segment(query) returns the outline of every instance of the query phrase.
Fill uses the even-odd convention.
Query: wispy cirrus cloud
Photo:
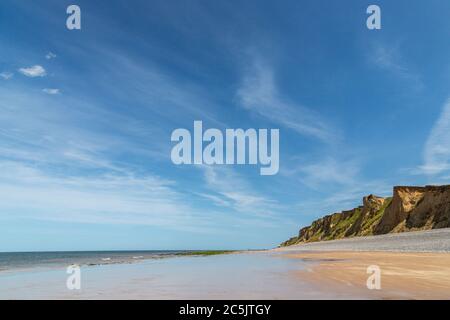
[[[45,68],[39,65],[33,65],[35,66],[21,68],[20,67],[19,72],[28,77],[43,77],[47,75]]]
[[[203,197],[208,198],[218,205],[224,205],[238,212],[254,216],[265,217],[271,216],[275,212],[281,208],[277,201],[271,199],[268,195],[257,192],[255,188],[242,177],[230,168],[209,166],[204,166],[201,167],[204,169],[204,176],[207,186],[212,193],[202,195]]]
[[[238,98],[244,108],[257,114],[273,122],[293,130],[300,134],[313,137],[328,143],[333,142],[339,139],[340,133],[315,112],[297,103],[291,102],[283,98],[277,88],[274,77],[274,73],[270,65],[258,58],[254,58],[252,63],[248,68],[243,78],[242,84],[237,93]]]
[[[97,105],[93,101],[85,100],[81,105],[78,99],[68,96],[63,104],[49,97],[29,90],[25,90],[0,88],[0,94],[3,98],[0,102],[0,147],[2,151],[0,155],[21,161],[29,161],[46,163],[55,166],[65,165],[90,168],[97,166],[106,170],[112,169],[114,156],[121,152],[128,153],[136,153],[147,156],[145,146],[149,149],[153,146],[156,153],[156,147],[146,140],[144,146],[136,141],[147,137],[149,133],[135,128],[141,125],[135,119],[105,110]],[[98,129],[103,126],[115,129],[111,132],[106,132]],[[87,114],[96,115],[91,119]],[[33,101],[32,105],[29,101]]]
[[[48,52],[45,57],[46,57],[47,60],[49,60],[53,59],[57,57],[57,55],[51,52]]]
[[[2,72],[1,74],[0,72],[0,77],[4,79],[4,80],[8,80],[12,78],[13,77],[13,73],[9,72]]]
[[[422,173],[429,175],[439,175],[448,172],[450,169],[450,99],[448,99],[443,106],[440,116],[432,128],[425,145],[424,152],[424,164],[419,168]]]
[[[411,83],[415,89],[419,90],[423,88],[423,83],[420,76],[410,67],[401,51],[399,43],[389,45],[379,42],[375,42],[370,48],[368,55],[369,62],[379,68],[395,76]]]
[[[60,94],[60,89],[52,88],[46,88],[42,90],[45,93],[51,95],[56,95]]]
[[[385,69],[402,74],[406,75],[409,71],[402,61],[398,47],[388,47],[380,44],[376,44],[373,48],[372,62],[379,67]]]
[[[79,98],[68,95],[64,104],[30,89],[25,85],[8,89],[1,87],[0,122],[0,220],[15,217],[37,220],[108,224],[127,224],[160,226],[166,228],[203,233],[214,232],[221,223],[210,217],[211,211],[200,210],[190,200],[190,195],[180,192],[177,183],[167,178],[162,178],[149,167],[122,161],[122,155],[140,157],[142,164],[160,160],[154,155],[159,149],[160,142],[166,146],[165,139],[148,139],[155,128],[130,116],[121,114],[96,103],[95,97],[90,97],[80,102]]]
[[[157,66],[153,63],[145,60],[131,59],[120,51],[114,50],[101,50],[97,53],[102,54],[103,60],[97,63],[99,68],[109,76],[107,79],[99,75],[99,85],[119,99],[128,99],[132,98],[135,105],[143,106],[145,110],[150,111],[170,122],[186,123],[188,118],[190,123],[193,120],[202,119],[211,123],[218,127],[226,127],[218,115],[222,107],[210,99],[210,94],[204,90],[204,88],[194,83],[186,83]],[[126,90],[122,89],[126,86]]]
[[[103,113],[92,104],[84,111],[94,113],[96,126],[91,126],[87,122],[86,114],[82,110],[87,102],[77,108],[72,108],[74,102],[69,96],[63,105],[33,91],[0,88],[0,94],[3,98],[0,102],[0,200],[0,219],[19,218],[48,221],[58,221],[103,224],[123,224],[160,226],[166,228],[204,233],[216,230],[217,224],[188,200],[185,194],[177,190],[177,183],[170,179],[161,177],[149,169],[137,168],[130,164],[124,164],[115,158],[116,151],[131,154],[136,150],[141,150],[130,139],[130,135],[140,134],[135,131],[125,133],[129,119],[125,117],[117,118],[112,114]],[[115,132],[122,130],[122,135],[111,133],[102,133],[97,130],[103,124],[97,119],[101,116],[102,120],[115,127]]]
[[[169,227],[173,229],[185,229],[201,231],[202,227],[208,223],[208,218],[200,215],[188,204],[183,200],[183,195],[173,190],[173,181],[153,176],[135,176],[131,173],[126,175],[109,173],[104,175],[88,176],[67,175],[61,176],[40,168],[18,162],[0,161],[0,210],[4,213],[15,211],[15,217],[29,218],[36,220],[110,224],[131,224],[148,225]],[[1,214],[0,218],[5,218],[5,214]]]
[[[347,186],[358,183],[358,175],[360,171],[360,164],[355,160],[338,160],[330,156],[323,156],[323,159],[309,162],[302,160],[295,161],[296,165],[295,167],[290,169],[286,168],[281,172],[282,175],[288,177],[298,177],[298,180],[310,188],[315,189],[320,189],[325,184],[329,186]]]

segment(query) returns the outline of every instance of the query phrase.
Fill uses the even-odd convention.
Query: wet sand
[[[442,229],[350,238],[337,240],[306,243],[272,250],[291,258],[316,263],[304,271],[296,272],[296,276],[307,282],[318,284],[328,288],[333,291],[337,290],[351,292],[357,296],[369,293],[371,298],[380,299],[450,299],[450,228]],[[369,276],[366,269],[372,265],[379,266],[381,273],[381,290],[368,290],[366,283]]]
[[[282,257],[278,253],[264,252],[229,254],[201,257],[179,257],[148,260],[130,264],[87,266],[81,268],[81,290],[67,290],[66,285],[67,274],[65,265],[60,267],[6,272],[0,272],[0,299],[294,299],[353,298],[352,294],[331,293],[313,284],[294,277],[294,273],[307,267],[308,263],[296,258]]]
[[[201,257],[179,257],[160,259],[152,259],[129,264],[87,266],[81,268],[81,290],[68,290],[66,286],[67,275],[65,266],[6,271],[0,272],[0,299],[433,299],[450,299],[450,253],[342,252],[307,252],[287,250],[270,250],[268,251],[250,252]],[[366,271],[369,265],[378,265],[381,269],[381,290],[368,290],[365,282],[369,276]]]
[[[287,257],[316,263],[306,269],[295,272],[296,276],[304,281],[327,288],[331,291],[344,291],[355,296],[363,296],[369,294],[371,298],[378,299],[450,299],[450,253],[415,253],[393,252],[329,252],[311,252],[289,253],[285,255]],[[368,290],[366,283],[367,279],[371,274],[367,273],[367,268],[372,265],[379,266],[381,273],[381,290]]]

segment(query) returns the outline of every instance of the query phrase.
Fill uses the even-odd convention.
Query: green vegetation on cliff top
[[[352,210],[339,213],[316,220],[308,227],[301,230],[303,232],[303,236],[295,236],[284,242],[279,246],[288,246],[304,242],[311,242],[333,240],[345,238],[349,237],[373,235],[374,228],[380,221],[386,209],[392,202],[392,197],[384,198],[382,203],[377,208],[376,204],[372,204],[367,207],[358,207]]]

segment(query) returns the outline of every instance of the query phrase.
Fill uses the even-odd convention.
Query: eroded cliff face
[[[438,228],[450,227],[450,185],[444,186],[434,186],[416,187],[400,186],[394,187],[393,197],[384,198],[372,195],[363,198],[363,205],[354,209],[329,215],[314,221],[311,225],[300,230],[299,235],[284,242],[280,246],[286,246],[298,243],[338,239],[356,236],[362,236]]]
[[[392,203],[386,210],[385,213],[379,223],[375,228],[375,234],[382,234],[392,232],[401,232],[408,231],[450,227],[450,186],[437,186],[415,187],[399,186],[394,188]]]

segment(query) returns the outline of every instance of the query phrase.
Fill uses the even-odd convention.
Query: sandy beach
[[[66,275],[65,268],[24,270],[15,272],[0,272],[0,299],[450,299],[450,254],[444,253],[344,252],[306,252],[298,253],[269,251],[206,257],[189,257],[171,258],[154,261],[150,260],[132,264],[94,266],[82,268],[82,289],[71,291],[65,287]],[[368,275],[366,271],[369,265],[378,265],[381,270],[381,290],[370,290],[365,286]]]
[[[356,296],[364,296],[369,294],[371,298],[380,299],[450,299],[450,228],[442,229],[375,236],[365,237],[356,237],[347,239],[308,243],[275,249],[274,251],[286,254],[286,257],[314,263],[310,268],[296,272],[296,276],[304,281],[326,287],[332,291],[344,291],[348,293],[352,292]],[[368,290],[366,282],[370,275],[366,269],[370,266],[378,266],[380,271],[381,290]]]
[[[111,256],[111,260],[97,265],[88,264],[81,267],[81,290],[69,290],[66,286],[68,266],[63,263],[27,268],[16,268],[0,271],[0,299],[450,299],[450,229],[330,241],[299,245],[262,251],[247,251],[205,256],[176,256],[140,259],[125,263],[114,263],[116,259],[123,260],[125,254],[115,256],[109,253],[90,253],[90,259],[99,254],[99,261],[105,260],[104,256]],[[365,283],[371,275],[367,271],[368,266],[378,266],[380,271],[380,289],[369,289]]]
[[[370,294],[371,298],[380,299],[450,299],[450,253],[416,253],[382,252],[347,252],[315,252],[292,254],[287,254],[291,258],[295,258],[318,263],[306,270],[296,272],[297,276],[304,281],[328,287],[332,291],[344,291],[348,293],[352,292],[356,296]],[[367,271],[368,266],[377,265],[381,272],[381,290],[368,290],[366,283],[367,279],[370,275]]]
[[[273,249],[272,251],[240,253],[205,257],[184,257],[142,261],[130,264],[89,266],[82,268],[82,290],[68,290],[65,285],[67,276],[65,268],[39,269],[0,272],[0,299],[450,299],[450,254],[446,253],[345,252],[282,252]],[[366,287],[367,269],[369,265],[378,265],[381,270],[381,290],[370,290]]]

